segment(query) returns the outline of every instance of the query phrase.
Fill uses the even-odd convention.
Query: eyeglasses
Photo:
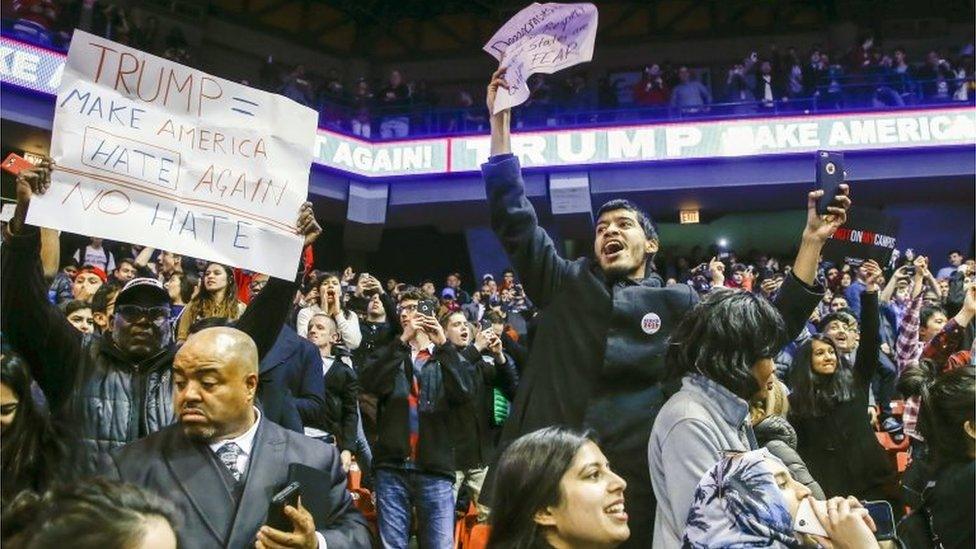
[[[116,306],[115,313],[127,322],[132,323],[142,319],[147,319],[154,324],[161,325],[169,319],[170,313],[170,307],[166,306],[142,307],[142,306],[126,304],[127,305]]]
[[[417,304],[411,304],[409,305],[400,305],[397,309],[398,313],[409,312],[416,312],[418,307]]]

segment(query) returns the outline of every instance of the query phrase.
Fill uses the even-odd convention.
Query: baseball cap
[[[101,268],[88,264],[86,264],[81,268],[79,272],[90,272],[98,276],[103,283],[107,281],[107,275],[105,271]]]
[[[441,298],[444,299],[452,299],[452,300],[456,298],[456,294],[453,288],[444,288],[441,293]]]
[[[169,294],[161,282],[154,278],[143,277],[134,279],[126,283],[116,299],[116,306],[131,303],[135,301],[141,296],[147,296],[150,300],[166,304],[170,302]]]
[[[482,280],[484,282],[490,281],[488,280],[494,281],[494,278],[492,274],[488,273],[487,273],[483,275]]]

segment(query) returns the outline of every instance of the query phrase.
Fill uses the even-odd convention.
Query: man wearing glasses
[[[84,335],[74,329],[61,312],[47,301],[47,289],[40,266],[39,228],[23,223],[33,193],[44,193],[50,185],[51,160],[46,159],[33,168],[20,172],[16,181],[18,202],[14,217],[10,221],[2,252],[0,327],[5,337],[30,363],[34,377],[46,395],[51,411],[76,429],[88,457],[86,465],[93,472],[109,452],[174,423],[172,369],[175,347],[169,322],[170,308],[169,295],[161,283],[151,277],[131,280],[117,296],[114,312],[108,320],[108,329],[101,335]],[[288,313],[298,284],[275,278],[237,321],[236,327],[253,338],[261,357],[271,348]],[[310,202],[300,208],[297,225],[306,245],[314,241],[322,231],[313,217]]]
[[[454,434],[450,421],[458,408],[470,399],[473,370],[470,364],[460,359],[457,349],[449,343],[442,327],[435,317],[436,303],[420,290],[413,288],[401,293],[397,310],[402,331],[399,337],[374,351],[358,370],[362,390],[378,398],[376,424],[377,440],[372,449],[380,535],[384,547],[408,547],[413,514],[417,511],[420,547],[441,549],[453,547],[454,503],[453,485],[455,480]]]

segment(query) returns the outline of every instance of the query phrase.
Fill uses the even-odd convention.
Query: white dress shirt
[[[236,466],[237,470],[241,473],[243,479],[247,471],[247,467],[249,459],[252,454],[254,439],[262,416],[260,410],[255,406],[256,419],[254,423],[246,432],[235,438],[231,439],[224,439],[209,444],[210,449],[217,455],[218,450],[227,444],[232,443],[236,443],[241,450],[241,452],[237,459]]]

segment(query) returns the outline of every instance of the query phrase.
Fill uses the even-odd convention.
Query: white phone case
[[[823,527],[813,509],[813,505],[818,505],[824,512],[826,507],[825,502],[808,497],[801,501],[794,522],[794,530],[799,533],[810,534],[820,536],[825,538],[829,538],[826,531]]]

